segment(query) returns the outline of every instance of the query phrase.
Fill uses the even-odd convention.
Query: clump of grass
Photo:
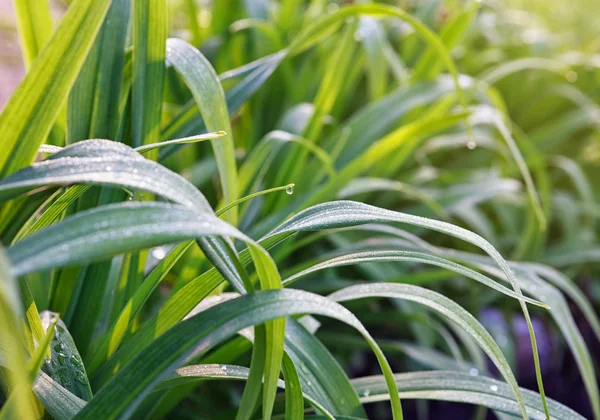
[[[317,1],[243,2],[239,4],[124,0],[74,0],[55,29],[47,4],[17,0],[18,22],[28,73],[0,114],[0,214],[0,261],[2,417],[71,419],[188,417],[201,418],[325,418],[408,417],[407,400],[441,400],[474,404],[504,417],[579,419],[582,415],[546,396],[532,317],[554,320],[563,346],[573,354],[595,419],[600,417],[600,400],[593,360],[571,312],[567,298],[581,310],[599,340],[600,324],[592,300],[575,282],[593,271],[598,261],[596,185],[589,181],[597,169],[597,92],[591,89],[599,61],[589,50],[566,52],[544,36],[528,47],[528,16],[510,20],[517,12],[478,2],[418,2],[408,10],[380,3],[347,5]],[[493,306],[527,322],[538,392],[519,387],[512,334],[484,328],[477,315]],[[358,350],[375,362],[361,377],[349,377]],[[500,372],[495,379],[487,360]],[[224,379],[244,382],[239,388]],[[386,407],[368,404],[388,400]]]

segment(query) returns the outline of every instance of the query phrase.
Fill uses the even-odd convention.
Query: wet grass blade
[[[492,360],[511,388],[515,396],[521,411],[522,419],[527,420],[528,417],[523,397],[511,369],[502,352],[491,336],[476,319],[461,307],[451,300],[440,294],[417,286],[397,284],[379,283],[374,283],[356,286],[351,286],[328,295],[330,299],[341,302],[369,297],[385,297],[399,299],[404,299],[420,303],[438,312],[467,331]]]
[[[228,111],[223,90],[217,75],[213,68],[206,58],[196,49],[182,40],[176,39],[169,39],[167,43],[167,60],[182,76],[192,93],[202,116],[206,128],[210,131],[224,131],[229,134],[211,142],[219,171],[225,204],[235,201],[238,197],[238,190],[237,171],[234,150],[234,146]],[[227,220],[233,224],[237,224],[237,211],[233,210],[227,214]]]

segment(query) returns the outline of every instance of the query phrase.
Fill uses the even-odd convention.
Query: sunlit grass
[[[426,418],[438,400],[478,405],[473,415],[482,419],[490,409],[498,418],[600,418],[600,400],[593,357],[581,332],[591,327],[593,340],[600,339],[597,297],[584,279],[594,278],[599,262],[598,223],[598,75],[600,61],[588,18],[560,0],[552,13],[536,1],[425,1],[401,4],[308,1],[74,0],[55,27],[45,1],[16,0],[23,55],[29,71],[0,114],[0,235],[4,248],[0,257],[0,352],[3,418],[238,418]],[[570,352],[590,407],[569,407],[545,396],[543,377]],[[499,311],[508,325],[523,320],[529,339],[525,347],[513,330],[484,321],[488,312]],[[531,348],[530,370],[537,389],[524,390],[517,348]],[[548,333],[537,328],[540,321],[546,322],[559,350],[548,361]],[[576,15],[586,23],[575,28]]]

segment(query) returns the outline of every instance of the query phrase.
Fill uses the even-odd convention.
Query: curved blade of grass
[[[529,293],[542,299],[552,307],[550,314],[554,319],[566,340],[574,356],[593,407],[598,407],[598,402],[595,371],[591,359],[590,353],[582,337],[566,302],[560,293],[552,286],[538,277],[537,274],[567,292],[581,308],[595,330],[594,324],[597,324],[596,317],[590,307],[585,304],[586,300],[568,279],[553,269],[540,264],[526,263],[513,263],[513,268],[516,272],[519,283]],[[437,248],[434,252],[464,263],[474,265],[494,276],[503,277],[503,273],[496,267],[492,265],[489,258],[473,254],[451,250]],[[413,242],[419,248],[431,249],[431,245]]]
[[[285,222],[265,236],[262,240],[274,244],[296,231],[327,229],[371,223],[387,223],[391,222],[404,223],[447,234],[472,244],[485,251],[494,261],[498,265],[516,293],[522,297],[520,287],[509,265],[495,248],[481,236],[462,228],[448,223],[378,208],[360,203],[348,201],[336,201],[315,206],[299,213]],[[525,302],[519,301],[520,305],[528,326],[540,392],[544,405],[545,398],[535,335]]]
[[[204,196],[192,185],[179,175],[150,160],[146,159],[127,146],[112,141],[102,140],[89,140],[80,142],[66,148],[43,161],[26,168],[0,181],[0,200],[7,200],[37,188],[51,185],[60,186],[83,182],[105,185],[112,185],[148,191],[179,203],[206,211],[212,211]]]
[[[232,336],[241,329],[277,318],[298,314],[312,313],[331,317],[346,323],[359,331],[370,344],[390,385],[390,389],[395,395],[396,387],[388,364],[376,343],[362,325],[349,311],[326,298],[303,291],[282,289],[258,292],[242,296],[211,308],[179,323],[151,344],[153,351],[143,351],[109,381],[88,405],[75,417],[81,419],[127,415],[132,412],[142,399],[157,383],[185,361],[208,350],[218,343]],[[391,399],[395,418],[401,418],[401,410],[398,399]]]
[[[340,199],[346,199],[354,195],[365,193],[369,193],[377,191],[396,191],[402,193],[411,198],[420,201],[429,208],[442,219],[448,219],[449,216],[445,209],[433,198],[426,192],[422,191],[418,188],[412,186],[402,182],[383,178],[355,178],[343,189],[338,194]]]
[[[218,217],[225,213],[233,207],[239,206],[241,204],[256,197],[260,196],[274,192],[281,191],[286,191],[287,194],[292,194],[294,189],[295,184],[294,183],[286,185],[272,188],[265,190],[259,191],[255,193],[245,196],[217,210],[215,213]]]
[[[373,223],[406,223],[431,229],[455,236],[480,247],[493,256],[514,281],[514,276],[498,252],[482,238],[461,228],[446,223],[390,211],[355,202],[341,201],[315,206],[300,213],[284,223],[260,240],[260,245],[270,248],[297,232],[337,228]],[[110,377],[112,372],[127,362],[156,336],[162,334],[169,328],[178,322],[224,280],[216,270],[211,270],[191,281],[170,298],[154,317],[127,343],[100,369],[94,373],[93,381],[103,385]],[[242,251],[239,259],[246,265],[251,257],[247,251]]]
[[[520,295],[496,282],[488,277],[466,267],[443,258],[437,256],[419,252],[384,250],[380,251],[364,252],[347,254],[314,265],[299,272],[283,280],[284,285],[290,284],[305,276],[321,270],[335,267],[359,264],[373,262],[390,262],[403,261],[416,263],[429,264],[447,269],[479,282],[493,289],[511,297],[548,309],[549,307],[542,302]]]
[[[384,297],[408,300],[422,304],[434,310],[458,325],[470,334],[473,338],[492,360],[511,388],[517,400],[524,420],[528,418],[524,400],[512,371],[501,350],[487,331],[473,316],[453,301],[438,293],[417,286],[400,284],[377,283],[363,285],[351,286],[328,295],[330,299],[341,302],[369,297]]]
[[[396,374],[395,376],[401,398],[427,399],[467,403],[486,406],[492,409],[507,413],[519,418],[522,413],[513,391],[507,383],[491,378],[479,375],[473,376],[466,372],[454,371],[424,371]],[[388,397],[382,376],[371,376],[352,380],[353,385],[364,403],[386,400]],[[546,419],[544,408],[539,402],[539,394],[529,390],[520,388],[527,410],[528,418],[541,420]],[[548,399],[549,410],[553,419],[584,419],[579,414],[567,407],[553,400]]]
[[[4,177],[29,164],[34,160],[39,146],[43,143],[60,111],[92,45],[110,4],[110,0],[76,0],[69,8],[52,38],[41,51],[30,70],[9,100],[0,116],[0,135],[2,135],[4,147],[0,153],[0,177]]]
[[[257,60],[241,67],[222,74],[218,77],[222,81],[239,77],[247,76],[234,87],[225,93],[229,114],[233,115],[250,96],[258,90],[271,75],[285,56],[286,50],[280,52]],[[163,140],[192,135],[206,129],[197,106],[194,99],[185,105],[181,111],[164,129],[162,133]],[[162,150],[160,155],[163,160],[176,151],[178,147],[169,147]]]
[[[13,273],[19,275],[111,256],[121,253],[209,235],[232,236],[244,241],[252,241],[231,226],[211,214],[190,210],[180,206],[163,203],[140,203],[130,202],[104,206],[79,213],[33,234],[12,246],[9,251]],[[188,229],[184,226],[189,222]]]
[[[144,153],[148,151],[176,144],[181,144],[194,143],[209,140],[214,140],[227,134],[223,131],[219,131],[214,133],[208,133],[200,135],[193,136],[175,139],[156,143],[148,144],[134,148],[140,153]]]
[[[172,38],[167,41],[167,60],[181,74],[192,93],[201,113],[206,128],[210,131],[223,130],[228,133],[232,132],[230,123],[228,110],[223,89],[216,73],[206,58],[196,49],[182,40]],[[235,201],[238,197],[238,184],[233,137],[230,133],[220,138],[211,142],[215,156],[220,177],[224,200],[226,204]],[[237,211],[228,212],[227,220],[233,224],[237,224]]]

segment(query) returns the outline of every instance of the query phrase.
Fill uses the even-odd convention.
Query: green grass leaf
[[[496,282],[488,277],[466,267],[441,257],[420,252],[402,251],[388,250],[390,251],[377,251],[357,253],[352,253],[333,258],[305,269],[283,280],[284,285],[288,285],[300,279],[300,278],[322,270],[342,266],[374,262],[409,262],[434,265],[440,267],[450,270],[479,282],[497,291],[516,299],[548,309],[549,308],[545,303],[520,295]]]
[[[514,391],[507,383],[491,378],[479,375],[473,376],[466,372],[446,371],[425,371],[396,374],[395,376],[401,398],[449,401],[474,404],[484,406],[517,417],[521,417],[521,408],[514,396]],[[388,397],[383,376],[373,376],[352,380],[352,384],[361,396],[364,403],[386,400]],[[527,409],[528,418],[541,420],[545,419],[544,407],[540,404],[539,394],[522,388],[520,390]],[[579,414],[567,407],[548,398],[549,410],[553,419],[584,419]]]
[[[181,40],[172,38],[167,41],[167,60],[182,76],[192,93],[202,116],[206,128],[210,131],[224,131],[228,133],[232,132],[229,119],[229,115],[224,93],[216,72],[205,57],[195,48]],[[211,141],[219,172],[225,205],[238,199],[238,189],[237,172],[232,134],[228,134],[219,139]],[[233,224],[237,224],[237,212],[235,209],[229,212],[226,219]]]

